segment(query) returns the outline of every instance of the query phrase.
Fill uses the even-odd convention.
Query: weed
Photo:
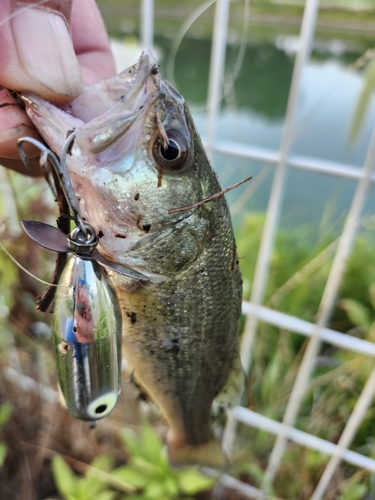
[[[130,454],[130,459],[128,464],[113,469],[108,455],[96,458],[88,468],[84,477],[78,478],[62,458],[58,454],[53,461],[53,469],[55,478],[59,491],[66,500],[90,500],[94,498],[98,500],[113,500],[118,498],[118,492],[127,493],[126,500],[172,500],[178,498],[188,500],[198,492],[210,489],[213,485],[214,479],[208,478],[202,474],[195,468],[187,468],[175,470],[170,467],[161,440],[151,426],[145,422],[138,437],[131,429],[125,429],[120,432],[120,436],[126,449]]]

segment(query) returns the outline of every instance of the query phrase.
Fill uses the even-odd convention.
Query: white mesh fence
[[[375,391],[375,367],[370,374],[341,435],[336,444],[294,428],[322,341],[343,349],[375,357],[375,344],[350,335],[337,332],[327,327],[353,245],[370,186],[375,178],[375,134],[371,138],[363,168],[359,169],[353,165],[328,161],[317,158],[290,154],[295,135],[296,117],[300,95],[302,73],[310,57],[319,5],[318,0],[307,0],[305,4],[281,142],[279,150],[269,150],[246,143],[237,143],[216,139],[215,124],[219,113],[225,62],[230,4],[229,0],[216,0],[208,96],[208,106],[205,142],[209,156],[215,151],[226,155],[265,162],[268,170],[275,170],[261,242],[256,264],[250,302],[243,302],[243,314],[247,317],[242,340],[241,356],[244,367],[249,371],[254,346],[257,340],[257,330],[259,321],[308,337],[308,343],[299,367],[282,422],[276,421],[243,407],[235,407],[229,417],[223,439],[224,448],[230,453],[235,439],[237,424],[241,423],[274,435],[276,439],[265,471],[264,484],[272,484],[278,471],[289,441],[329,455],[329,460],[311,498],[315,500],[322,499],[338,466],[341,461],[375,472],[375,460],[348,449],[373,399]],[[288,169],[297,169],[356,180],[357,185],[336,250],[320,304],[316,314],[315,324],[263,306],[264,298],[282,207]],[[143,47],[152,47],[153,0],[143,0],[141,8]],[[219,484],[225,485],[251,498],[275,498],[228,475],[223,475]]]

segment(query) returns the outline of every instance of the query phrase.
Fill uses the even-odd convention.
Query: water
[[[375,103],[373,97],[368,103],[366,115],[355,143],[349,142],[349,133],[358,99],[364,83],[364,71],[349,71],[349,65],[363,54],[343,40],[317,40],[312,59],[304,70],[295,127],[295,136],[290,153],[339,162],[360,168],[363,164],[375,120]],[[277,151],[280,146],[286,108],[294,61],[295,36],[275,36],[274,40],[247,42],[246,48],[239,73],[233,85],[226,91],[216,125],[217,139],[253,145]],[[285,226],[307,224],[315,228],[315,233],[340,230],[344,215],[349,208],[356,186],[356,181],[290,169],[287,182],[281,221]],[[210,39],[185,37],[180,46],[171,72],[171,39],[158,35],[154,41],[160,58],[162,73],[167,76],[187,100],[199,130],[204,138],[205,128],[205,104],[207,93],[211,43]],[[243,214],[253,211],[266,211],[274,169],[259,162],[236,158],[216,153],[212,162],[225,188],[251,174],[259,185],[241,208],[235,210],[235,223],[239,224]],[[226,75],[232,74],[240,48],[237,42],[228,46],[226,62]],[[227,196],[230,203],[234,203],[249,186],[245,185]],[[372,189],[366,211],[373,211],[375,200]]]

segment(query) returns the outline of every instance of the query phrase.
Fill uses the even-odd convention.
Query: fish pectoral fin
[[[245,389],[246,385],[246,375],[241,363],[240,356],[238,356],[235,361],[226,383],[223,389],[216,397],[213,402],[211,415],[214,420],[225,420],[227,410],[232,408],[237,405],[243,404],[244,394],[246,393]]]
[[[192,445],[174,442],[173,435],[168,438],[168,456],[171,466],[177,467],[190,464],[195,464],[210,467],[221,470],[228,468],[230,465],[230,461],[223,451],[220,443],[213,438],[209,441],[200,445]]]

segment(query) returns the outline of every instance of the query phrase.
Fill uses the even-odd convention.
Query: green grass
[[[279,232],[273,255],[269,282],[267,287],[265,305],[312,322],[318,309],[337,243],[333,238],[322,238],[313,245],[304,233],[309,231],[308,227]],[[332,442],[337,442],[373,366],[371,358],[323,344],[296,423],[296,427]],[[262,323],[259,327],[248,385],[249,407],[262,414],[281,421],[307,342],[305,337]],[[329,327],[342,332],[352,331],[355,336],[375,342],[375,262],[373,258],[374,221],[370,218],[361,229],[347,267]],[[329,457],[291,443],[274,485],[274,493],[283,498],[304,499],[310,497]],[[234,472],[258,486],[262,483],[262,473],[275,439],[271,435],[241,427],[237,441],[237,465]],[[240,261],[244,276],[245,298],[249,297],[253,278],[254,266],[264,219],[264,214],[253,214],[246,217],[237,238],[239,255],[246,257]],[[370,474],[342,464],[336,474],[340,481],[333,481],[325,499],[362,499],[365,492],[374,498],[373,479]],[[353,442],[352,449],[373,457],[375,453],[375,440],[373,434],[373,421],[375,414],[375,406],[371,406]],[[295,468],[297,463],[303,464],[300,470]]]
[[[266,293],[265,305],[309,321],[314,321],[337,244],[334,236],[327,236],[328,231],[321,230],[316,240],[312,242],[310,226],[291,229],[280,229],[276,241]],[[337,442],[373,366],[371,358],[323,344],[297,422],[297,427],[332,442]],[[307,342],[303,336],[260,323],[248,385],[248,407],[272,418],[281,420]],[[375,236],[375,220],[367,217],[361,227],[340,290],[338,299],[329,326],[344,333],[355,328],[351,333],[361,338],[375,341],[375,262],[373,255]],[[6,255],[1,251],[0,291],[4,314],[0,317],[1,325],[0,361],[5,366],[16,349],[20,358],[30,357],[32,367],[41,344],[31,338],[27,326],[33,321],[48,321],[48,316],[33,311],[35,293],[40,293],[42,286],[34,286]],[[329,457],[291,443],[273,488],[274,494],[282,498],[308,499]],[[259,487],[274,438],[268,434],[244,427],[239,427],[233,474]],[[265,217],[262,213],[244,215],[237,236],[238,250],[244,281],[244,298],[248,299],[251,292],[255,264]],[[375,497],[374,480],[373,475],[342,463],[324,499],[360,500],[366,492],[371,499]],[[38,276],[48,277],[47,271],[54,259],[52,254],[36,249],[30,250],[29,243],[23,236],[17,239],[3,239],[9,251]],[[18,208],[20,218],[38,218],[52,223],[48,210],[40,202],[39,189],[27,189],[27,182],[16,175],[13,179],[16,189],[24,194]],[[375,457],[375,438],[373,432],[375,409],[372,405],[356,436],[351,448],[368,456]],[[87,482],[105,498],[115,498],[112,486],[103,480],[100,484],[85,477],[77,488],[83,491]],[[175,491],[180,487],[178,477],[165,472],[165,488]],[[0,391],[0,405],[8,399],[14,403],[10,395]],[[52,361],[48,345],[48,369],[53,373]],[[147,486],[142,483],[136,494],[142,496]],[[130,442],[126,446],[133,459],[135,453]],[[7,445],[6,424],[1,439]],[[110,471],[124,465],[123,461],[112,465]],[[30,318],[22,330],[20,323],[25,317]],[[71,432],[68,426],[62,429],[62,434]],[[151,458],[151,463],[157,466],[158,459]],[[336,224],[337,235],[342,229]],[[28,426],[28,419],[26,415],[23,422]],[[302,468],[296,468],[297,463],[303,464]]]
[[[318,237],[315,243],[311,243],[310,228],[306,227],[279,231],[273,255],[269,282],[267,286],[265,305],[309,321],[314,321],[337,244],[334,237]],[[370,358],[324,344],[297,421],[297,427],[332,442],[337,442],[373,365]],[[281,421],[307,340],[302,336],[261,323],[259,329],[248,386],[248,404],[250,408],[274,419]],[[373,244],[375,237],[375,221],[369,217],[362,226],[347,267],[334,312],[329,326],[344,333],[354,328],[352,334],[375,342],[375,262],[373,258]],[[325,455],[291,444],[288,450],[273,488],[274,493],[282,498],[308,498],[329,458]],[[274,440],[270,435],[240,426],[238,435],[233,474],[253,484],[260,486],[264,469]],[[256,258],[265,217],[262,213],[245,215],[237,235],[238,249],[244,281],[244,296],[247,300],[250,296]],[[362,498],[364,491],[375,496],[372,475],[344,464],[337,470],[338,481],[333,481],[325,499],[353,500]],[[19,269],[1,253],[3,264],[0,280],[4,304],[12,310],[19,294]],[[375,456],[375,439],[373,435],[373,422],[375,415],[375,407],[371,407],[355,438],[352,448],[368,456]],[[4,317],[2,332],[2,360],[8,357],[13,345],[6,332],[12,329],[18,352],[33,351],[29,338],[8,323],[9,318]],[[112,487],[106,483],[94,484],[105,498],[116,498],[110,492]],[[176,488],[179,483],[175,476],[166,478],[166,488]],[[12,251],[17,247],[17,254],[22,261],[22,247],[14,242],[7,247]],[[81,491],[90,480],[82,479]],[[144,484],[138,493],[142,499]],[[295,463],[304,465],[296,471]],[[33,196],[31,192],[29,201],[32,207]],[[44,257],[39,262],[39,266],[44,266]],[[32,308],[32,301],[30,296],[27,301]],[[130,446],[129,451],[133,458],[134,452]],[[46,320],[39,314],[35,318]],[[22,237],[20,241],[24,245],[25,241]]]

